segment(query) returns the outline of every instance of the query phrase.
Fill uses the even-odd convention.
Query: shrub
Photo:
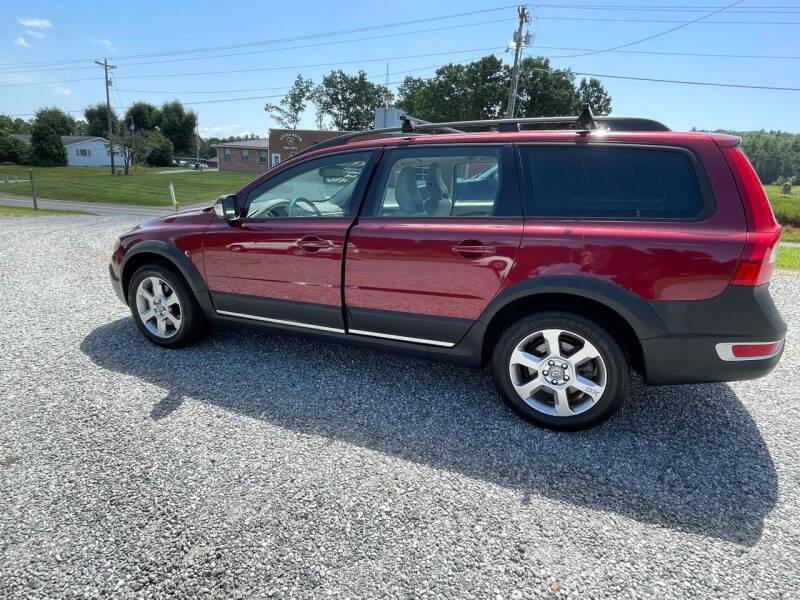
[[[787,180],[783,182],[783,183],[780,187],[781,193],[787,195],[791,193],[792,185],[791,181]]]
[[[30,146],[19,140],[9,135],[4,132],[0,132],[0,163],[23,164],[30,164],[31,152]]]
[[[147,155],[147,161],[148,165],[162,167],[171,166],[173,161],[173,143],[161,134],[157,134],[149,141],[150,149]]]
[[[60,135],[51,127],[47,123],[36,122],[32,128],[31,146],[33,163],[40,166],[67,166],[67,153],[61,141]]]
[[[775,181],[774,181],[773,185],[780,186],[782,186],[785,181],[785,178],[782,174],[780,177],[779,175]]]

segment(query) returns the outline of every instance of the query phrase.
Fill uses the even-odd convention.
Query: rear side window
[[[503,149],[499,146],[453,146],[449,147],[418,147],[393,149],[385,158],[376,185],[376,197],[371,208],[365,213],[377,217],[402,218],[452,218],[473,217],[477,218],[519,216],[520,210],[518,199],[515,194],[503,193]]]
[[[618,219],[691,219],[699,217],[704,211],[704,198],[692,161],[686,153],[676,150],[641,148],[587,147],[529,147],[520,147],[525,175],[526,191],[525,198],[527,215],[531,217],[546,217]]]

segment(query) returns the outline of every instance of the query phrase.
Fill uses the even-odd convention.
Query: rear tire
[[[208,332],[208,323],[194,295],[182,276],[176,270],[160,264],[149,264],[141,267],[132,275],[128,290],[128,303],[136,326],[148,340],[157,345],[169,348],[176,348],[188,345],[203,337]]]
[[[497,341],[492,358],[492,368],[495,384],[506,404],[521,417],[539,426],[557,430],[578,430],[593,427],[608,419],[617,411],[628,394],[630,368],[625,354],[616,339],[597,323],[577,314],[557,311],[547,311],[526,316],[508,326]]]

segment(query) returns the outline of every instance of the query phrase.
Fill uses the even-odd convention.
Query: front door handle
[[[483,256],[495,254],[497,249],[493,246],[484,245],[479,242],[471,240],[469,240],[453,246],[452,251],[465,258],[479,258]]]
[[[306,252],[316,252],[322,249],[330,247],[334,244],[328,240],[322,239],[315,236],[306,236],[297,240],[296,245]]]

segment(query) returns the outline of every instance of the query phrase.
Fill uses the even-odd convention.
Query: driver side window
[[[334,155],[305,162],[276,175],[269,179],[249,193],[246,214],[246,219],[292,218],[311,217],[350,217],[356,215],[359,200],[353,194],[372,152],[353,153]]]

